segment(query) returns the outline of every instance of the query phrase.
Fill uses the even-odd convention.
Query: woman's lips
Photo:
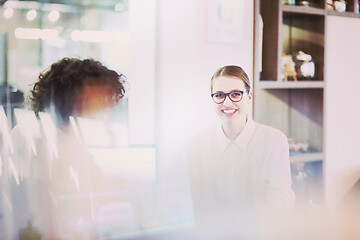
[[[228,116],[230,116],[234,114],[237,110],[238,109],[222,109],[221,112]]]

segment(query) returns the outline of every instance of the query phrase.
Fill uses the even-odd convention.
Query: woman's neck
[[[247,117],[245,117],[241,119],[241,120],[234,123],[230,123],[224,124],[223,123],[222,128],[225,134],[228,139],[233,140],[237,138],[237,137],[241,132],[244,128],[246,124],[247,120]]]

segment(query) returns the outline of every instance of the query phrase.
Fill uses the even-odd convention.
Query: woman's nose
[[[223,105],[232,105],[233,102],[231,101],[229,95],[226,95],[225,99],[223,103]]]

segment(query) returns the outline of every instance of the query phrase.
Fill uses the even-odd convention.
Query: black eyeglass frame
[[[220,104],[224,102],[226,99],[227,96],[232,102],[239,102],[243,99],[244,93],[249,93],[249,90],[242,91],[240,90],[234,90],[232,91],[228,92],[230,93],[218,92],[212,93],[211,96],[213,100],[216,104]],[[219,93],[223,93],[225,95],[224,99],[220,102],[216,102],[213,97],[216,93],[217,94]],[[241,93],[241,98],[239,100],[235,101],[231,98],[230,94],[234,93],[235,92]]]

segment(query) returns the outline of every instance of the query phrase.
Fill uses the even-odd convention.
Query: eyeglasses
[[[213,100],[216,104],[220,104],[224,102],[227,96],[228,96],[231,101],[234,102],[238,102],[242,100],[244,93],[248,93],[250,91],[248,90],[242,91],[238,90],[234,90],[228,93],[220,92],[218,92],[212,93],[211,96]]]

